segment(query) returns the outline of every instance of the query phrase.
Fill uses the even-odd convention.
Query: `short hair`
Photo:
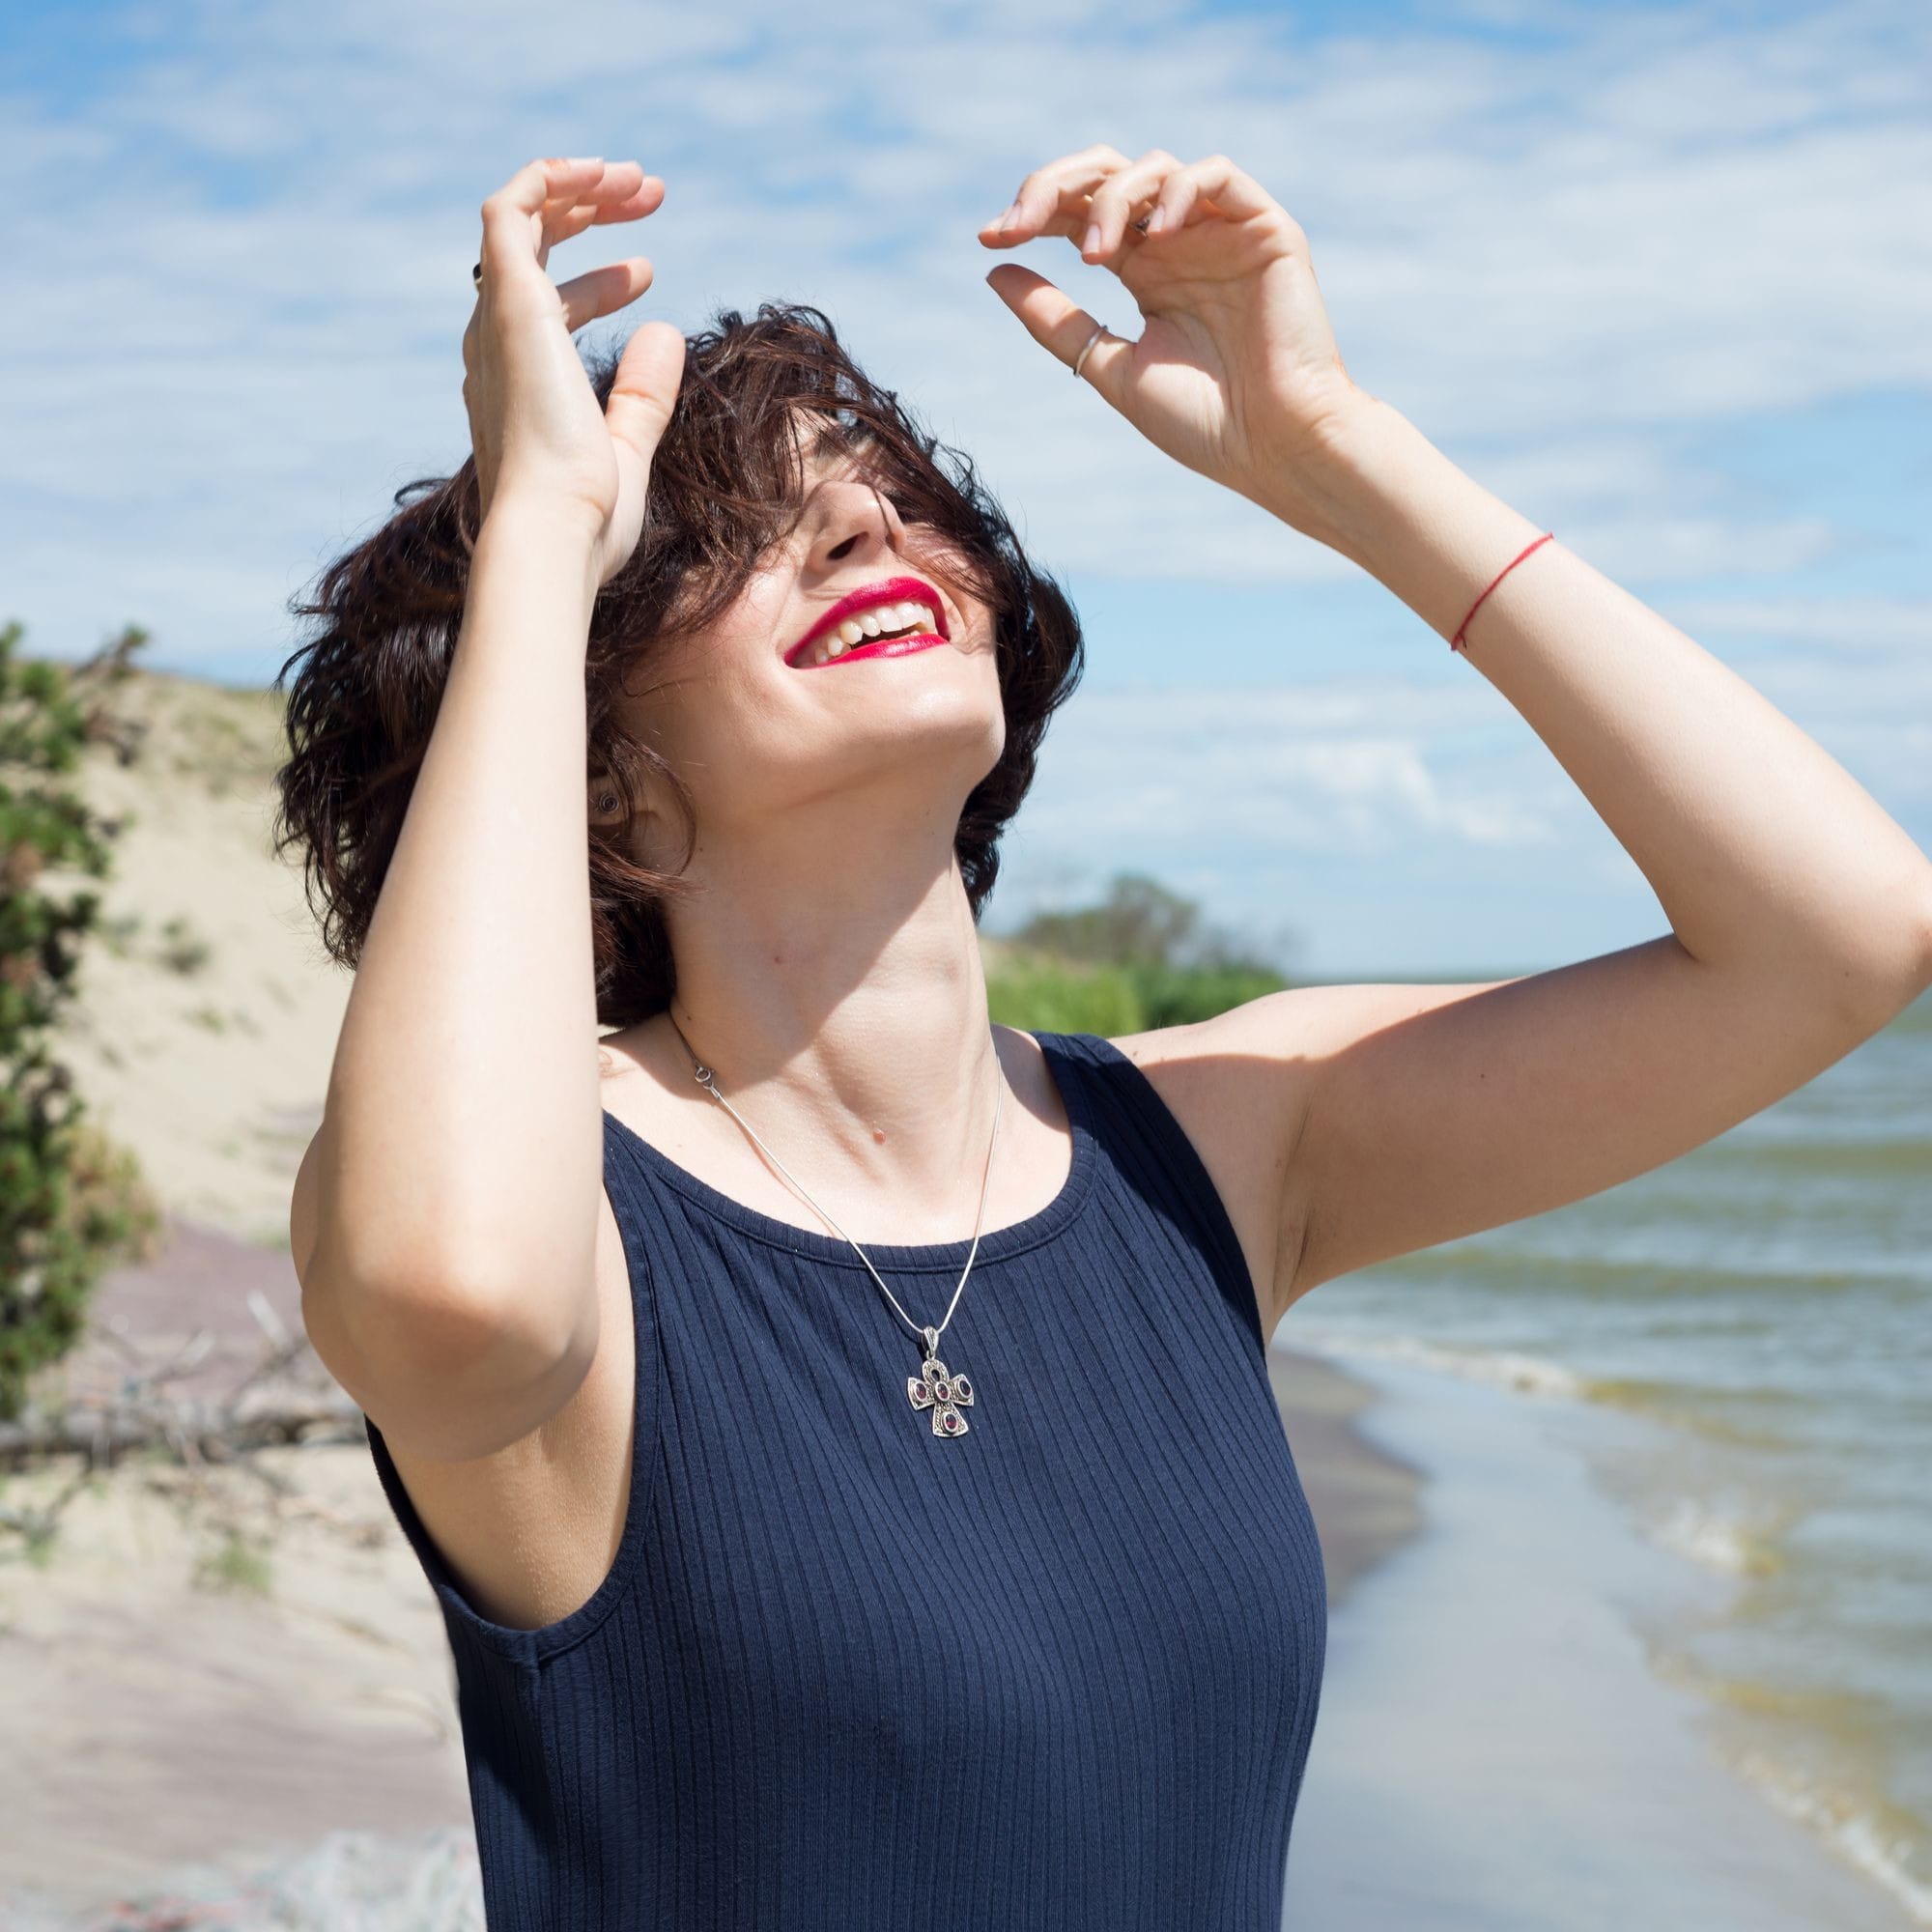
[[[587,855],[598,1022],[629,1027],[668,1006],[676,981],[663,907],[684,890],[695,830],[689,790],[662,755],[624,729],[621,698],[652,655],[711,624],[801,517],[810,455],[847,452],[895,507],[935,575],[962,584],[990,611],[1006,730],[1004,753],[965,800],[953,844],[976,923],[998,875],[1000,837],[1031,787],[1047,721],[1079,683],[1085,654],[1077,613],[1062,586],[1031,563],[968,457],[923,433],[895,395],[862,373],[822,311],[806,304],[765,301],[751,321],[728,309],[688,341],[680,389],[650,466],[642,532],[635,553],[594,599],[586,650],[586,781],[603,776],[632,810],[646,773],[668,785],[687,824],[683,860],[663,870],[639,865],[622,847],[621,831],[591,827]],[[307,900],[332,959],[355,967],[438,713],[461,626],[480,502],[473,456],[452,477],[418,479],[395,493],[396,514],[323,570],[313,593],[289,608],[319,626],[280,667],[290,756],[278,771],[274,849],[300,848]],[[597,402],[607,404],[623,350],[618,344],[583,355]],[[810,414],[824,422],[809,446],[798,429]]]

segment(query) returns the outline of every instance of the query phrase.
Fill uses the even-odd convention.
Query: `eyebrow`
[[[842,453],[850,453],[869,442],[876,441],[876,436],[868,425],[862,423],[848,427],[833,421],[822,425],[808,446],[808,459],[816,459],[837,448]]]

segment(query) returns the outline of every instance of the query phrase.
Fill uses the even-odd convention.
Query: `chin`
[[[803,746],[796,739],[786,750],[793,781],[783,787],[796,801],[885,794],[890,801],[877,809],[895,813],[942,797],[957,808],[998,763],[1006,744],[1005,715],[959,694],[928,693],[916,705],[869,714],[863,728],[840,734],[837,747],[820,742],[821,755],[802,760]]]

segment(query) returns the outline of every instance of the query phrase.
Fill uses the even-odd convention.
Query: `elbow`
[[[1932,871],[1928,871],[1919,895],[1917,923],[1918,955],[1916,980],[1907,1005],[1932,986]]]
[[[1857,978],[1868,995],[1863,1003],[1873,1032],[1885,1026],[1932,987],[1932,868],[1926,869],[1909,889],[1909,908],[1906,918],[1886,927],[1896,935],[1892,943],[1880,951],[1875,942]]]
[[[1901,964],[1900,1007],[1909,1005],[1932,985],[1932,864],[1921,866],[1908,894],[1911,911],[1906,923]]]
[[[593,1287],[568,1294],[563,1274],[525,1282],[515,1294],[440,1277],[351,1282],[323,1266],[314,1269],[302,1292],[302,1317],[311,1346],[330,1373],[366,1409],[398,1386],[499,1393],[553,1379],[561,1365],[575,1364],[579,1380],[596,1343],[597,1301]]]

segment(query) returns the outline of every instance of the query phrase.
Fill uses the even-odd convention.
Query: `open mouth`
[[[810,652],[794,661],[796,668],[826,668],[864,659],[905,655],[944,643],[946,639],[923,623],[897,633],[883,633],[875,639],[867,639],[857,645],[845,646],[836,638],[824,640]],[[841,646],[835,651],[827,647],[836,643]]]
[[[809,635],[785,653],[785,662],[795,668],[816,668],[864,658],[906,655],[948,640],[945,619],[937,595],[918,579],[899,579],[852,593],[824,615]]]

